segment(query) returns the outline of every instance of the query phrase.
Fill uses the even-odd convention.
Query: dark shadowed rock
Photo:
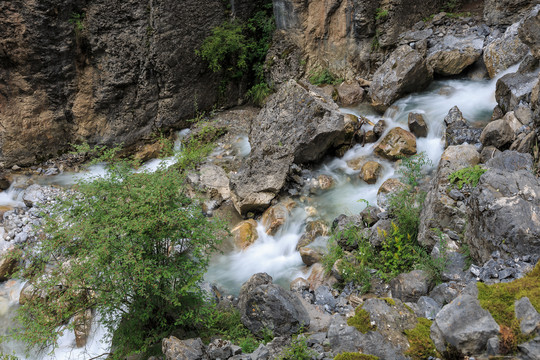
[[[448,113],[444,120],[446,126],[445,135],[445,147],[464,144],[465,143],[472,145],[478,143],[482,130],[480,129],[470,127],[469,123],[463,116],[461,112],[457,106],[454,106]]]
[[[296,332],[303,326],[309,326],[310,320],[309,316],[299,299],[290,292],[285,290],[279,286],[271,283],[272,278],[266,274],[255,274],[247,282],[243,284],[239,294],[239,308],[241,315],[242,323],[251,331],[261,337],[265,329],[270,330],[277,336],[286,335],[290,335]]]
[[[426,137],[428,132],[427,124],[426,123],[422,114],[414,113],[409,113],[408,118],[408,126],[410,131],[417,137]]]
[[[372,105],[379,111],[384,111],[394,102],[402,96],[408,93],[421,90],[427,86],[432,80],[432,72],[421,55],[418,52],[407,45],[403,45],[396,49],[390,56],[388,60],[375,72],[370,89],[370,96],[372,100]]]
[[[499,106],[504,112],[512,111],[522,101],[529,102],[534,85],[537,83],[538,75],[533,73],[523,74],[515,73],[505,75],[497,81],[496,90],[496,99]]]
[[[233,199],[235,206],[240,213],[244,214],[249,211],[260,211],[265,209],[285,184],[290,167],[294,163],[302,163],[318,161],[332,148],[344,144],[345,140],[346,123],[336,104],[329,98],[319,95],[308,85],[302,85],[291,79],[270,99],[261,111],[253,124],[250,135],[250,142],[253,150],[237,173],[231,180],[231,187],[233,191]]]
[[[519,36],[521,40],[530,47],[532,53],[536,59],[540,59],[540,4],[535,6],[522,22],[521,26],[519,28]]]

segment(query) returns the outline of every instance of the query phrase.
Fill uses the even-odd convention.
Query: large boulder
[[[397,48],[377,71],[375,72],[370,89],[370,96],[372,100],[372,106],[381,112],[386,110],[391,104],[402,96],[408,93],[421,90],[427,86],[432,80],[432,70],[428,67],[426,62],[419,52],[406,45]]]
[[[433,229],[438,229],[443,232],[452,231],[459,234],[463,231],[467,223],[466,216],[466,208],[464,203],[450,196],[450,183],[448,177],[451,173],[466,167],[477,165],[480,161],[480,155],[474,146],[470,145],[449,146],[442,154],[436,174],[430,184],[420,216],[420,222],[418,238],[419,242],[425,246],[432,247],[440,240],[440,236]]]
[[[165,357],[165,360],[204,360],[208,359],[205,347],[203,343],[200,338],[184,340],[181,340],[173,336],[162,339],[162,351]]]
[[[310,319],[309,315],[298,298],[290,292],[273,283],[271,277],[264,273],[253,275],[247,282],[242,285],[239,295],[239,307],[242,323],[253,333],[262,337],[264,330],[271,330],[275,336],[285,336],[291,335],[296,332],[302,327],[307,327],[310,323]]]
[[[488,339],[499,334],[499,326],[495,321],[489,312],[481,307],[477,298],[471,295],[466,294],[458,297],[449,304],[443,307],[436,317],[431,327],[431,336],[438,350],[443,353],[446,349],[446,344],[449,344],[464,354],[475,354],[480,353],[485,349]]]
[[[499,106],[503,111],[505,113],[513,110],[518,106],[521,101],[528,102],[531,100],[531,93],[538,80],[538,75],[534,73],[520,74],[522,73],[511,73],[505,75],[497,81],[495,97]]]
[[[375,154],[389,160],[395,161],[403,157],[407,157],[416,154],[416,138],[412,133],[399,127],[397,127],[390,130],[374,149]]]
[[[512,128],[508,122],[504,119],[500,119],[491,122],[484,128],[482,132],[480,137],[480,141],[484,147],[493,146],[500,149],[505,146],[510,144],[514,139],[514,132]]]
[[[484,38],[476,35],[471,35],[463,37],[458,37],[451,35],[446,35],[437,45],[430,49],[427,58],[428,64],[433,68],[434,72],[446,76],[460,74],[465,68],[478,60],[482,53]]]
[[[332,148],[344,144],[346,140],[346,123],[336,104],[329,98],[318,94],[308,85],[302,85],[291,79],[271,98],[260,112],[253,124],[250,134],[250,143],[253,150],[231,181],[231,187],[233,191],[233,201],[238,211],[243,214],[250,211],[260,211],[265,209],[285,184],[291,165],[318,161]]]
[[[536,59],[540,59],[540,4],[535,6],[527,16],[523,20],[519,29],[519,36],[522,42],[529,46],[532,53]]]
[[[479,143],[482,130],[480,129],[471,127],[468,122],[463,116],[461,112],[457,106],[454,106],[448,113],[444,120],[446,126],[445,133],[445,147],[464,144],[464,143],[471,144]]]
[[[390,289],[394,298],[397,298],[404,302],[416,302],[420,297],[428,294],[432,283],[429,274],[422,270],[414,270],[408,273],[404,273],[400,274],[390,282]]]
[[[504,151],[486,163],[488,170],[480,178],[478,185],[472,192],[468,201],[467,212],[468,224],[465,239],[469,246],[472,256],[479,261],[484,262],[490,259],[490,254],[497,249],[503,257],[513,258],[513,257],[540,253],[540,188],[540,180],[531,173],[532,167],[532,156],[528,154],[518,153],[514,151]]]
[[[354,105],[362,101],[365,95],[365,91],[360,85],[357,81],[347,81],[349,82],[344,82],[337,87],[337,91],[339,99],[340,104],[343,106],[349,106]]]
[[[520,26],[520,23],[515,23],[506,30],[503,36],[496,39],[487,45],[484,50],[483,59],[487,69],[490,78],[494,78],[498,73],[507,69],[511,66],[521,61],[526,54],[528,53],[529,49],[520,39],[518,35],[518,30]]]

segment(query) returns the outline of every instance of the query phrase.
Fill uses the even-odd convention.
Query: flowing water
[[[313,180],[322,174],[331,176],[335,181],[335,187],[325,192],[312,194],[307,191],[294,199],[298,203],[283,226],[274,236],[267,235],[260,223],[257,228],[259,239],[244,251],[234,251],[214,257],[206,277],[207,281],[214,282],[229,292],[237,293],[242,283],[255,273],[265,272],[271,275],[275,281],[287,287],[290,281],[299,276],[305,277],[309,275],[295,247],[304,230],[307,221],[317,218],[330,222],[340,213],[355,214],[364,209],[367,203],[376,204],[378,187],[387,179],[396,176],[393,163],[373,157],[374,143],[364,146],[356,145],[340,158],[329,159],[312,172]],[[496,79],[488,81],[454,80],[435,81],[425,92],[413,94],[398,101],[381,117],[367,106],[342,109],[342,112],[365,116],[374,124],[381,118],[387,122],[387,131],[397,126],[407,129],[408,112],[422,113],[429,128],[428,137],[417,139],[417,152],[425,152],[436,167],[443,150],[442,136],[444,131],[443,119],[451,108],[457,105],[466,119],[473,123],[483,123],[487,122],[496,103],[494,97]],[[28,359],[87,359],[107,352],[109,347],[104,329],[99,326],[98,315],[93,324],[93,332],[86,347],[79,349],[74,348],[75,339],[71,332],[66,332],[59,342],[59,348],[52,354],[45,353],[29,355]],[[18,299],[22,283],[11,280],[0,284],[0,337],[16,326],[13,321],[14,311],[18,305]],[[351,161],[359,158],[372,159],[383,165],[383,173],[375,184],[369,185],[358,178],[359,171],[350,167]],[[40,183],[71,186],[78,178],[103,175],[106,170],[104,163],[91,167],[84,173],[66,173],[33,180]],[[0,193],[0,206],[21,206],[22,188],[16,179],[10,189]],[[235,151],[226,156],[247,156],[251,149],[247,136],[239,136],[234,145]],[[2,343],[0,351],[10,355],[14,351],[20,358],[24,358],[21,345],[16,343]],[[174,162],[173,158],[151,160],[142,169],[154,170],[163,165],[168,166]],[[319,238],[313,246],[325,247],[325,238]],[[6,241],[0,241],[0,246],[7,246]],[[185,130],[179,137],[187,135]],[[516,71],[514,67],[506,72]]]

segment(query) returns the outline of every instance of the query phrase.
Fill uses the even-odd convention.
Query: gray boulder
[[[518,345],[518,348],[520,352],[520,358],[524,360],[539,360],[540,358],[540,336],[537,336],[537,337],[525,343]]]
[[[529,46],[532,53],[536,59],[540,59],[540,4],[535,6],[527,16],[523,19],[520,27],[519,28],[519,36],[522,42]]]
[[[532,333],[537,330],[540,330],[540,315],[533,306],[527,296],[515,301],[515,314],[516,318],[520,321],[520,329],[523,334],[528,335]]]
[[[537,82],[538,76],[534,73],[523,74],[519,73],[511,73],[505,75],[497,81],[495,97],[499,106],[505,113],[513,110],[518,106],[521,101],[529,102],[531,98],[531,94],[534,86]]]
[[[427,86],[432,80],[432,70],[427,66],[426,62],[419,52],[406,45],[404,45],[397,48],[386,61],[374,74],[369,93],[372,100],[372,106],[381,112],[386,110],[391,104],[402,96],[408,93],[421,90]]]
[[[434,72],[446,76],[460,74],[465,68],[478,60],[482,53],[484,38],[476,35],[472,35],[461,37],[457,37],[453,35],[447,35],[433,47],[429,51],[427,57],[427,62]]]
[[[444,120],[446,126],[445,133],[445,147],[464,144],[464,143],[471,144],[479,143],[482,130],[480,129],[470,127],[469,123],[463,116],[461,112],[457,106],[454,106],[448,113]]]
[[[347,123],[336,105],[331,99],[319,94],[309,85],[290,80],[280,88],[278,92],[270,98],[253,123],[250,135],[250,143],[253,150],[231,181],[232,196],[235,206],[240,213],[244,214],[249,211],[260,211],[265,209],[285,184],[291,165],[318,161],[331,149],[344,144],[347,139]],[[350,137],[355,132],[353,128]]]
[[[446,350],[446,343],[451,345],[464,354],[475,354],[480,353],[485,350],[488,339],[499,334],[499,326],[488,311],[483,309],[475,296],[467,295],[461,295],[449,304],[443,307],[436,317],[431,328],[431,335],[438,350],[442,352]]]
[[[536,215],[540,213],[540,180],[532,174],[528,165],[532,164],[532,159],[530,155],[509,151],[505,151],[486,163],[488,171],[481,176],[478,186],[473,190],[468,201],[467,213],[468,225],[465,237],[474,258],[483,263],[490,259],[490,254],[498,249],[503,257],[512,257],[540,253],[540,218]]]
[[[310,323],[310,319],[308,314],[299,299],[290,292],[285,290],[277,285],[272,283],[272,278],[266,274],[262,273],[253,275],[247,282],[243,284],[239,294],[239,307],[242,322],[252,333],[262,336],[264,328],[270,330],[277,336],[290,335],[298,331],[302,326],[307,327]]]
[[[529,49],[520,39],[518,35],[518,30],[521,23],[515,23],[507,29],[502,37],[498,37],[484,48],[483,59],[487,69],[490,78],[494,78],[498,73],[507,69],[511,66],[521,61],[526,54],[528,53]]]
[[[399,275],[390,282],[390,289],[394,298],[398,298],[404,302],[416,302],[420,297],[428,294],[431,286],[431,281],[428,273],[422,270],[414,270],[408,273],[403,273]]]
[[[165,360],[204,360],[209,359],[205,351],[205,347],[200,338],[195,339],[181,340],[173,336],[162,339],[162,351],[165,357]]]
[[[493,146],[499,149],[511,143],[514,139],[514,132],[509,123],[504,119],[501,119],[490,122],[487,125],[483,130],[480,137],[480,142],[485,146]]]
[[[436,316],[441,309],[441,305],[436,301],[432,298],[427,296],[421,296],[418,301],[416,305],[417,305],[415,312],[418,317],[424,317],[431,320],[434,320]]]
[[[233,346],[231,342],[226,340],[218,339],[213,340],[208,346],[206,351],[209,358],[212,359],[227,359],[236,354],[233,354]]]

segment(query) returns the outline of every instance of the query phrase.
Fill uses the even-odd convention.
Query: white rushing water
[[[253,245],[243,251],[235,250],[225,254],[215,256],[205,279],[214,282],[231,293],[237,293],[242,283],[255,273],[265,272],[271,275],[275,281],[287,287],[290,281],[299,276],[305,277],[309,275],[295,247],[304,230],[307,220],[322,219],[330,223],[339,214],[355,214],[364,209],[367,203],[376,204],[378,187],[387,179],[396,176],[393,163],[375,157],[372,152],[376,144],[368,144],[364,146],[356,145],[340,158],[328,159],[313,172],[313,179],[322,174],[331,176],[335,182],[335,187],[328,191],[313,194],[305,193],[295,199],[297,205],[281,229],[273,236],[267,235],[260,223],[257,229],[259,237]],[[387,131],[397,126],[407,129],[407,119],[409,112],[422,113],[429,128],[428,137],[417,139],[418,152],[425,152],[436,167],[443,150],[442,137],[444,130],[443,119],[451,108],[457,105],[467,120],[474,124],[487,122],[496,103],[494,97],[496,79],[489,81],[453,80],[436,81],[424,92],[408,96],[398,101],[381,117],[364,105],[354,108],[342,108],[342,112],[365,116],[374,124],[380,119],[387,121]],[[76,349],[73,332],[66,332],[59,342],[59,348],[52,353],[31,354],[28,358],[24,355],[21,345],[16,343],[0,343],[0,351],[10,355],[13,351],[22,359],[88,359],[108,352],[109,344],[104,329],[99,326],[99,317],[95,317],[87,347]],[[0,335],[5,335],[9,329],[15,327],[13,319],[22,283],[11,280],[0,284]],[[106,164],[97,164],[80,173],[66,173],[34,180],[40,183],[67,186],[74,184],[78,179],[103,175],[106,171]],[[352,161],[359,158],[378,161],[383,167],[383,173],[375,184],[369,185],[358,178],[359,170],[354,170],[350,165]],[[0,193],[0,206],[20,207],[23,185],[29,181],[22,177],[20,181],[16,179],[8,190]],[[251,149],[247,136],[239,136],[233,145],[234,149],[230,154],[218,149],[214,156],[238,156],[242,158],[248,155]],[[147,170],[154,171],[161,166],[170,166],[175,160],[171,158],[150,160],[137,171]],[[319,238],[313,246],[325,247],[325,238]],[[179,133],[179,139],[188,134],[187,130]],[[311,214],[314,207],[318,215]],[[506,72],[515,71],[514,67]]]

